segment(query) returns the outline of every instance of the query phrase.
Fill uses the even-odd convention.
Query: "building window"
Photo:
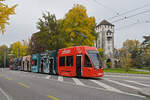
[[[73,56],[67,56],[66,59],[66,66],[73,66]]]
[[[65,57],[59,57],[59,66],[65,66]]]
[[[112,37],[107,37],[107,41],[111,41],[112,39]]]

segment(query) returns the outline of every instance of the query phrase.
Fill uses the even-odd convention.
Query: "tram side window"
[[[65,66],[65,57],[59,57],[59,66]]]
[[[84,57],[85,57],[84,62],[84,67],[91,67],[92,66],[89,58],[86,54]]]
[[[66,66],[73,66],[73,56],[67,56],[66,61]]]

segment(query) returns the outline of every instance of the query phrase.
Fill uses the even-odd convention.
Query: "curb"
[[[108,74],[106,75],[112,74],[117,75],[121,75],[130,76],[128,75],[132,76],[137,75],[137,76],[150,77],[150,74],[137,74],[125,73],[118,73],[106,72],[104,70],[104,74]]]
[[[148,98],[150,98],[150,88],[144,88],[137,90],[137,93],[141,95],[146,96]]]

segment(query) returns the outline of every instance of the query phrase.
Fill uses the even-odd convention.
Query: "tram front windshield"
[[[102,67],[102,65],[100,57],[98,53],[98,51],[94,50],[87,50],[87,52],[89,56],[92,61],[93,64],[96,69],[98,69]]]

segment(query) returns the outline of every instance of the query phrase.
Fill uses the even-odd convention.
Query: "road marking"
[[[46,79],[50,79],[51,77],[51,75],[49,75],[44,78]]]
[[[63,77],[62,76],[58,76],[58,81],[64,82],[63,81]]]
[[[48,98],[52,99],[53,100],[61,100],[53,96],[49,95],[48,94]]]
[[[105,78],[102,78],[105,80],[116,84],[124,86],[130,88],[137,90],[141,89],[137,87],[136,87],[126,84],[116,81]]]
[[[80,80],[76,78],[72,78],[77,85],[85,86],[85,84],[83,84]]]
[[[13,79],[7,77],[4,79],[11,80]]]
[[[103,83],[99,81],[94,80],[90,80],[93,82],[99,85],[100,86],[101,86],[108,90],[117,92],[122,93],[123,93],[123,92],[117,89]]]
[[[8,100],[13,100],[9,97],[10,96],[6,94],[8,93],[4,92],[0,87],[0,91],[3,95],[4,93],[4,95],[7,99]]]
[[[17,83],[25,88],[30,88],[30,86],[26,85],[21,82],[19,82]]]
[[[119,93],[129,95],[138,97],[145,98],[145,96],[143,96],[135,94],[128,93],[124,92],[112,87],[105,84],[101,82],[94,80],[90,80],[105,88],[106,90]]]
[[[141,83],[139,82],[128,80],[124,80],[131,83],[133,83],[144,86],[149,87],[150,87],[150,85]]]

